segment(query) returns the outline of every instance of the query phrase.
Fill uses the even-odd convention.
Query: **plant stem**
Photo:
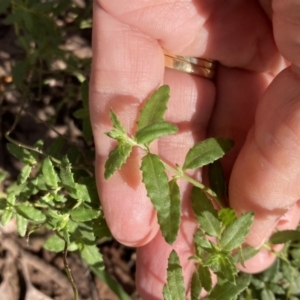
[[[66,273],[69,281],[72,287],[74,298],[74,300],[78,300],[78,291],[73,278],[72,273],[67,261],[68,245],[68,243],[62,235],[58,232],[56,232],[56,233],[60,239],[61,238],[65,243],[63,254],[63,259]]]
[[[187,181],[195,186],[199,188],[204,192],[205,192],[208,197],[212,197],[217,203],[220,207],[220,208],[224,208],[224,206],[221,200],[220,200],[215,192],[206,186],[202,183],[196,180],[185,173],[179,166],[176,168],[173,167],[164,161],[160,158],[160,159],[164,166],[166,170],[167,170],[173,173],[177,178],[181,178]],[[132,138],[128,137],[128,142],[134,146],[136,146],[144,150],[145,152],[150,153],[150,150],[144,145],[136,143]]]

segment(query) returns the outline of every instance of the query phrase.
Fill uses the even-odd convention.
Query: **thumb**
[[[257,109],[255,122],[235,163],[230,180],[229,195],[231,205],[239,214],[248,211],[253,211],[255,215],[255,220],[246,242],[253,246],[258,246],[269,237],[279,220],[283,216],[291,209],[295,213],[289,213],[290,219],[285,219],[285,229],[291,229],[297,226],[300,214],[298,205],[294,205],[300,198],[300,107],[300,77],[294,69],[290,67],[280,73],[273,81],[266,91]]]

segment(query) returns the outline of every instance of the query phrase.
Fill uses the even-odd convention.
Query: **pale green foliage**
[[[219,138],[210,138],[198,143],[191,148],[187,153],[183,167],[184,170],[189,169],[194,169],[199,168],[214,162],[218,159],[223,157],[233,146],[233,142],[227,139]]]
[[[182,269],[180,263],[179,258],[176,252],[174,250],[169,254],[167,273],[167,284],[164,285],[163,290],[163,295],[165,300],[181,300],[185,299],[185,291],[183,279]]]
[[[151,154],[149,153],[143,157],[141,167],[142,172],[143,176],[143,181],[145,185],[147,190],[147,194],[154,206],[157,212],[158,220],[163,235],[168,243],[172,244],[175,240],[178,232],[179,224],[178,220],[180,213],[180,201],[176,200],[178,199],[179,189],[173,186],[172,191],[172,195],[173,203],[171,203],[170,191],[169,187],[168,178],[165,171],[164,166],[160,159],[157,155]],[[176,218],[172,218],[172,214],[173,210],[178,211]]]
[[[164,121],[164,116],[167,109],[167,103],[169,99],[170,95],[170,90],[169,86],[165,85],[161,86],[158,90],[153,93],[151,97],[147,100],[144,107],[141,111],[139,119],[137,123],[138,125],[138,130],[140,130],[145,127],[154,123]]]

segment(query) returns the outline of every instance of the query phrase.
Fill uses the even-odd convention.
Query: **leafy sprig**
[[[180,215],[181,211],[180,198],[180,191],[177,183],[177,179],[184,179],[193,185],[191,196],[191,204],[199,227],[194,236],[195,255],[190,258],[195,262],[196,268],[191,281],[191,291],[192,299],[198,299],[203,288],[208,294],[207,299],[225,299],[221,296],[226,294],[226,299],[235,299],[248,285],[250,281],[250,276],[238,277],[237,262],[244,264],[242,245],[253,221],[253,214],[249,212],[237,217],[232,209],[225,207],[222,201],[225,195],[225,185],[221,174],[219,161],[233,146],[233,141],[222,138],[209,138],[194,145],[187,153],[182,167],[177,164],[173,167],[156,154],[151,152],[149,145],[157,139],[177,132],[177,127],[164,119],[168,101],[170,96],[169,86],[162,86],[148,99],[140,113],[137,130],[134,136],[130,136],[125,130],[115,113],[111,109],[110,116],[113,128],[107,135],[118,142],[117,146],[111,151],[105,165],[104,177],[108,179],[125,164],[131,152],[133,147],[138,147],[146,153],[141,160],[142,181],[147,191],[147,195],[150,199],[157,213],[159,225],[163,236],[168,244],[173,244],[177,237],[180,225]],[[170,254],[168,264],[168,279],[163,291],[164,299],[185,299],[185,292],[181,267],[177,253],[173,250]],[[210,173],[211,186],[217,189],[214,191],[189,175],[186,171],[192,169],[197,169],[210,164],[214,168]],[[211,271],[218,276],[218,284],[213,288],[212,284]],[[234,250],[239,254],[235,260],[232,254]],[[170,180],[167,175],[167,171],[173,175]],[[214,206],[218,206],[221,210],[217,210]],[[214,239],[207,239],[208,235]]]

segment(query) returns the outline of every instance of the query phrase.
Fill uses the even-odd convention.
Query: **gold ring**
[[[172,54],[165,50],[164,51],[165,63],[165,67],[173,69],[192,74],[200,76],[209,79],[213,79],[215,75],[215,71],[217,63],[216,61],[210,59],[190,57],[184,56],[180,56]]]

